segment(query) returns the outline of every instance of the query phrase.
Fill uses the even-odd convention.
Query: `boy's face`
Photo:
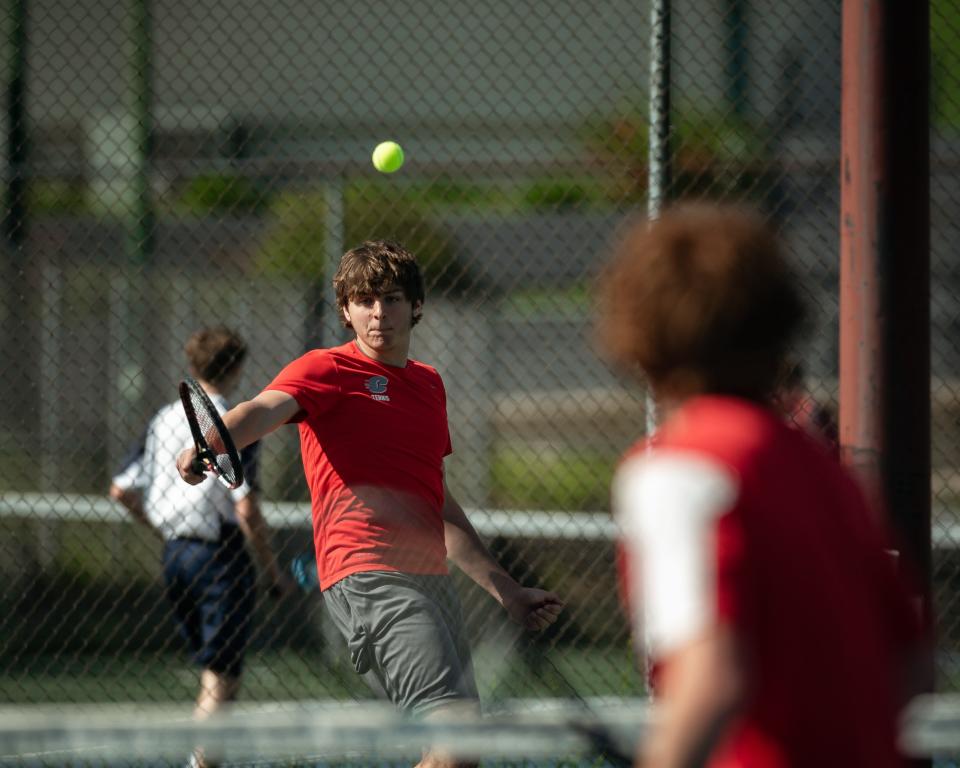
[[[343,312],[346,319],[352,326],[362,351],[371,358],[391,365],[405,365],[409,349],[413,315],[420,310],[420,301],[414,307],[399,286],[387,286],[382,293],[374,295],[362,295],[351,297]]]

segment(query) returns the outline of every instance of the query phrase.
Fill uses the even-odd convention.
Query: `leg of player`
[[[435,709],[424,716],[424,720],[437,723],[454,721],[461,722],[465,720],[474,721],[478,720],[480,716],[479,702],[475,700],[465,700],[461,702],[454,702]],[[416,768],[473,768],[479,764],[474,761],[457,760],[455,756],[439,748],[424,749],[421,761],[417,764]]]
[[[201,673],[201,684],[194,712],[195,719],[205,719],[220,710],[225,705],[235,700],[240,684],[240,678],[208,669],[204,669]]]
[[[194,711],[194,719],[203,720],[210,717],[236,699],[240,684],[239,677],[213,671],[209,669],[202,669],[200,688]],[[216,765],[204,752],[203,747],[198,747],[190,758],[189,768],[212,768]]]
[[[427,720],[477,719],[480,711],[469,646],[463,627],[463,619],[458,597],[448,576],[413,574],[385,571],[372,571],[352,574],[333,584],[324,594],[324,605],[346,641],[353,666],[360,674],[375,674],[388,698],[402,711]],[[458,763],[454,756],[426,746],[420,765],[424,768],[445,768],[473,763]]]

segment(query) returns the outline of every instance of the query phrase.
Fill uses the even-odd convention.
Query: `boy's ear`
[[[423,310],[423,301],[418,300],[413,304],[412,311],[412,317],[418,320],[422,318]]]

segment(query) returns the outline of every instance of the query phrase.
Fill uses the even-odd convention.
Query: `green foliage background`
[[[949,129],[952,133],[960,129],[960,4],[954,0],[932,0],[930,4],[931,30],[930,40],[931,50],[931,82],[932,122],[937,129]]]

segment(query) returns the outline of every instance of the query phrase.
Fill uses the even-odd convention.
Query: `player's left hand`
[[[527,629],[539,631],[544,629],[556,622],[564,606],[563,602],[557,594],[537,588],[530,588],[520,587],[510,598],[503,603],[509,617]]]

